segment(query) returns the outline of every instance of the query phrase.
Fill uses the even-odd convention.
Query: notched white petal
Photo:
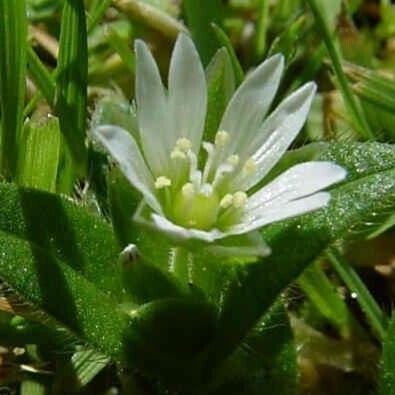
[[[257,166],[256,171],[249,177],[238,180],[244,189],[249,189],[262,179],[274,166],[290,146],[302,128],[306,120],[316,89],[315,83],[311,82],[306,84],[285,99],[263,123],[255,138],[250,140],[248,152],[252,157]]]
[[[196,239],[211,243],[212,242],[218,239],[220,239],[226,236],[225,234],[216,229],[212,229],[211,231],[204,231],[196,229],[190,228],[185,228],[175,224],[170,221],[164,217],[153,213],[151,216],[154,224],[156,228],[166,233],[171,237],[180,241],[186,241],[192,239]]]
[[[170,152],[170,144],[168,136],[171,130],[166,92],[162,83],[159,71],[156,63],[150,51],[145,43],[140,40],[136,40],[135,44],[136,60],[136,91],[137,113],[138,123],[142,147],[150,169],[156,174],[167,171],[169,164],[168,152]]]
[[[186,138],[191,141],[193,150],[196,154],[199,148],[203,131],[206,114],[207,104],[207,90],[205,74],[199,56],[191,39],[184,32],[178,36],[172,56],[170,65],[168,86],[169,90],[169,111],[172,121],[172,130],[168,138],[174,143],[179,138]]]
[[[330,202],[330,193],[326,192],[319,192],[310,196],[303,198],[286,202],[281,205],[275,205],[265,209],[259,210],[253,217],[250,212],[248,218],[244,219],[240,224],[230,229],[229,233],[234,234],[240,234],[261,228],[266,225],[297,216],[325,207]]]
[[[161,213],[162,210],[160,205],[153,193],[154,181],[151,174],[146,165],[144,160],[134,139],[128,132],[121,128],[113,125],[104,125],[94,129],[92,132],[94,138],[103,145],[112,157],[118,164],[122,172],[133,186],[143,194],[144,198],[153,210]]]
[[[257,209],[263,209],[269,206],[280,205],[284,202],[302,198],[324,189],[345,179],[347,173],[345,169],[333,162],[323,161],[312,161],[295,165],[280,175],[271,182],[260,189],[250,197],[246,209],[252,213]]]
[[[225,154],[227,156],[237,149],[238,153],[243,154],[249,142],[256,133],[264,117],[268,111],[278,88],[283,70],[284,66],[284,60],[282,55],[278,54],[266,60],[250,74],[249,74],[233,96],[225,112],[220,125],[219,130],[226,130],[231,136],[231,141]]]

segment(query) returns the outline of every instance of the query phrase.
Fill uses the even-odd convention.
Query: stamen
[[[219,131],[216,133],[215,140],[215,144],[218,146],[225,146],[228,141],[230,137],[229,133],[225,131]]]
[[[233,196],[233,204],[235,208],[240,208],[244,206],[247,202],[248,201],[248,197],[246,193],[242,191],[237,191]]]
[[[192,199],[195,194],[196,191],[194,185],[191,183],[185,183],[182,188],[182,192],[183,196],[187,199]]]
[[[255,161],[251,158],[245,162],[243,169],[243,172],[249,175],[253,174],[256,170],[257,166]]]
[[[221,199],[220,204],[220,206],[221,208],[226,209],[230,207],[233,203],[233,195],[231,194],[227,194]]]
[[[213,162],[215,150],[215,148],[213,144],[209,142],[203,141],[202,145],[204,149],[207,153],[207,158],[204,166],[202,180],[206,184],[207,180]]]
[[[200,170],[198,170],[198,164],[196,154],[190,150],[187,153],[188,158],[190,161],[190,166],[189,179],[194,185],[196,189],[200,189],[201,184],[202,180],[202,174]]]
[[[207,197],[209,197],[213,192],[213,188],[211,184],[205,183],[201,188],[200,192]]]
[[[155,188],[158,189],[162,189],[171,186],[171,180],[168,178],[164,176],[159,176],[155,181]]]
[[[179,139],[176,142],[176,149],[180,150],[182,152],[187,153],[192,147],[192,142],[187,138],[184,137]]]
[[[177,148],[176,148],[171,152],[170,157],[172,160],[179,159],[186,159],[186,154],[184,152]]]
[[[230,165],[237,166],[239,162],[239,156],[236,154],[229,156],[226,162],[230,164]]]
[[[234,170],[234,166],[231,165],[227,163],[223,164],[222,164],[217,168],[212,185],[213,185],[214,189],[223,178],[225,173],[230,173]]]

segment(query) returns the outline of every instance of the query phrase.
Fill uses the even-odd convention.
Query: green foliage
[[[56,107],[61,131],[64,137],[71,155],[75,167],[79,174],[83,175],[86,171],[86,157],[85,136],[87,112],[87,74],[88,70],[87,39],[85,11],[83,3],[77,0],[69,0],[65,2],[62,14],[62,19],[58,63],[56,71],[57,77],[57,100]]]
[[[394,316],[392,316],[388,330],[387,338],[385,339],[383,347],[383,352],[380,369],[378,385],[378,395],[393,395],[395,392],[395,337],[394,332],[395,328],[394,323]]]
[[[57,118],[48,118],[37,122],[31,121],[25,124],[20,140],[18,155],[18,165],[17,178],[20,185],[27,187],[35,188],[50,192],[55,192],[60,154],[60,147],[61,137],[59,129],[59,124]]]
[[[197,2],[192,0],[185,0],[183,3],[188,24],[193,38],[204,64],[208,64],[211,59],[219,47],[217,42],[216,42],[214,33],[211,28],[211,23],[221,24],[223,11],[223,7],[220,0],[205,0]]]
[[[25,82],[27,55],[26,47],[27,27],[26,9],[25,0],[16,2],[0,1],[0,46],[2,54],[0,60],[0,101],[1,123],[1,171],[3,176],[12,179],[15,175],[17,164],[18,140],[23,124],[23,113],[25,90]]]
[[[395,64],[393,48],[394,6],[388,1],[274,0],[187,1],[157,0],[0,0],[0,170],[3,181],[0,185],[0,388],[10,385],[11,393],[40,394],[226,395],[295,394],[335,395],[371,393],[378,382],[378,394],[394,394],[394,319],[388,320],[393,298],[393,250],[395,199],[395,148],[372,140],[394,141],[395,86],[391,72]],[[245,75],[271,54],[283,53],[286,65],[276,102],[308,81],[316,80],[319,90],[304,132],[255,190],[296,164],[312,160],[334,161],[347,170],[347,180],[331,188],[331,203],[324,209],[265,227],[246,236],[232,236],[211,245],[192,241],[181,245],[163,234],[133,220],[143,198],[94,142],[88,145],[89,130],[104,124],[120,125],[141,145],[135,104],[132,100],[135,74],[133,39],[144,38],[157,61],[162,77],[167,74],[171,47],[180,30],[192,35],[206,69],[208,101],[203,140],[214,141],[226,106]],[[349,239],[371,246],[374,258],[360,263]],[[271,255],[259,258],[254,255],[264,240],[271,248]],[[383,352],[378,379],[375,374],[382,345]],[[372,142],[352,143],[359,138]],[[369,266],[354,268],[355,262]]]

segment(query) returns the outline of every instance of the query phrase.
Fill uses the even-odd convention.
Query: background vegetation
[[[313,394],[320,395],[395,394],[395,321],[391,319],[395,288],[395,114],[395,6],[388,0],[85,0],[0,0],[0,176],[0,393],[29,395],[52,394]],[[132,133],[136,128],[133,105],[134,66],[133,41],[138,37],[147,41],[166,76],[172,46],[179,31],[190,31],[205,65],[209,65],[209,122],[216,126],[229,96],[227,81],[230,73],[238,86],[246,73],[268,56],[281,51],[286,57],[286,74],[277,100],[307,81],[315,80],[319,87],[306,127],[275,173],[297,162],[319,158],[333,160],[348,169],[348,181],[333,190],[330,208],[263,229],[262,234],[274,251],[269,258],[252,263],[195,253],[191,275],[181,269],[168,273],[169,245],[166,240],[130,223],[139,198],[118,171],[89,139],[90,127],[104,122],[120,124]],[[141,256],[119,262],[119,252],[129,241],[137,242]]]

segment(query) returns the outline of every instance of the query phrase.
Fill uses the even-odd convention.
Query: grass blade
[[[395,395],[395,312],[393,312],[391,320],[388,331],[388,336],[384,343],[383,348],[383,352],[378,382],[378,395]]]
[[[366,119],[366,117],[356,98],[352,92],[342,67],[341,53],[335,43],[328,26],[327,21],[322,12],[318,0],[307,0],[316,21],[317,28],[323,38],[325,44],[329,55],[331,59],[334,72],[337,78],[343,98],[352,119],[354,126],[363,138],[367,140],[376,138],[370,127]]]
[[[327,255],[336,271],[345,283],[350,291],[356,294],[358,303],[359,303],[375,333],[379,336],[380,340],[384,340],[386,336],[388,324],[388,319],[386,316],[377,304],[375,300],[361,280],[357,273],[355,271],[341,255],[333,248],[328,251]]]
[[[207,65],[210,60],[214,55],[218,47],[218,43],[212,30],[210,25],[213,23],[220,25],[222,17],[222,5],[220,0],[203,0],[198,2],[194,0],[185,0],[183,3],[185,12],[190,30],[204,64]]]
[[[61,136],[60,136],[58,120],[53,117],[37,122],[31,121],[26,124],[20,138],[18,167],[17,176],[20,185],[27,187],[35,188],[50,192],[55,192],[60,154]]]
[[[0,0],[0,47],[1,51],[0,62],[0,106],[2,133],[1,156],[1,171],[6,178],[11,178],[15,176],[17,164],[17,143],[23,122],[23,114],[25,91],[27,27],[25,0],[14,1]]]
[[[28,62],[28,69],[35,83],[46,100],[49,105],[52,106],[54,102],[56,86],[56,82],[50,73],[42,63],[40,59],[37,55],[35,51],[29,46],[27,50]]]
[[[85,141],[87,111],[86,107],[87,101],[87,85],[88,63],[87,38],[85,12],[83,2],[76,0],[67,0],[64,5],[63,12],[60,38],[59,55],[57,69],[57,96],[56,111],[59,118],[61,131],[64,136],[73,160],[77,172],[82,175],[85,174],[87,157]]]

